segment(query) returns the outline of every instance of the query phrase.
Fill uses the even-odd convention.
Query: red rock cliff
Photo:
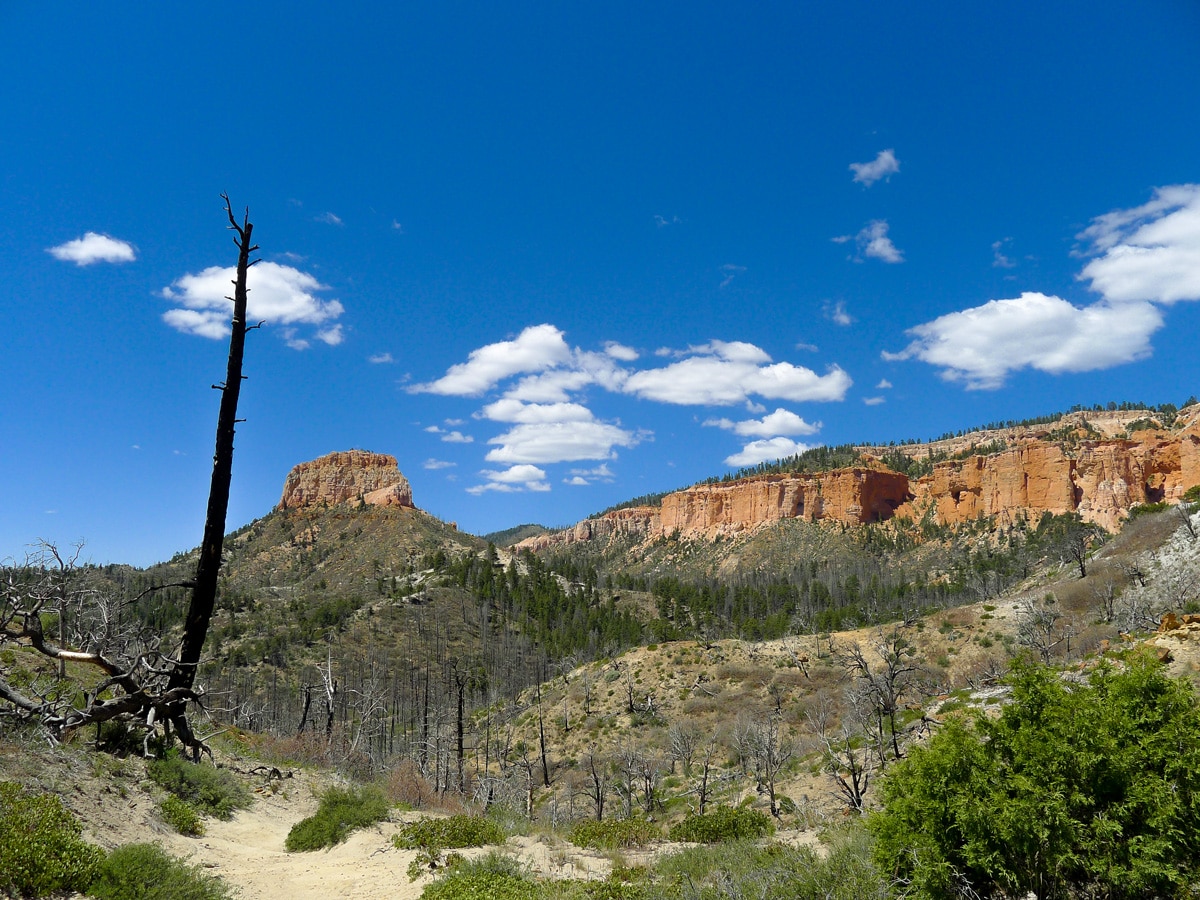
[[[299,464],[290,471],[286,479],[279,508],[286,509],[338,504],[362,501],[368,505],[381,506],[414,507],[409,481],[400,473],[394,456],[358,450],[331,453],[312,461]]]
[[[938,523],[956,524],[984,516],[1012,517],[1020,512],[1034,519],[1045,511],[1057,514],[1076,511],[1086,520],[1116,531],[1132,506],[1150,502],[1177,500],[1187,488],[1200,482],[1200,438],[1187,432],[1177,437],[1152,436],[1140,441],[1117,439],[1084,442],[1070,453],[1057,443],[1031,440],[997,454],[935,464],[932,474],[910,484],[911,502],[897,509],[897,514],[918,518],[933,505]]]
[[[631,507],[583,521],[571,529],[530,539],[518,545],[532,550],[623,535],[649,541],[665,535],[708,538],[749,530],[786,518],[859,524],[882,521],[901,515],[918,520],[930,510],[939,524],[959,524],[982,516],[1038,518],[1042,513],[1077,512],[1086,520],[1116,531],[1130,508],[1141,503],[1178,500],[1186,489],[1200,483],[1200,421],[1174,436],[1165,432],[1139,433],[1137,440],[1120,438],[1083,442],[1069,451],[1058,443],[1027,437],[1003,452],[934,464],[932,474],[910,482],[906,476],[881,467],[856,467],[815,474],[763,476],[724,483],[699,485],[665,496],[660,507]]]

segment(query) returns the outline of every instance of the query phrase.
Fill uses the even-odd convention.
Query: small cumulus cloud
[[[397,220],[393,219],[391,226],[392,230],[400,234],[405,234],[404,226]]]
[[[891,389],[894,385],[886,379],[882,379],[876,386],[876,390],[882,390]]]
[[[778,408],[772,413],[761,418],[735,422],[727,418],[705,420],[702,425],[718,427],[742,436],[763,437],[787,435],[809,435],[817,433],[821,427],[821,423],[809,423],[798,415],[786,409]]]
[[[868,406],[875,406],[883,404],[886,402],[886,398],[879,396],[863,398],[863,403]]]
[[[777,437],[769,439],[754,441],[746,445],[743,450],[726,458],[725,463],[731,466],[744,467],[756,465],[762,462],[771,461],[799,454],[812,448],[808,445],[797,442],[785,437]]]
[[[440,439],[444,442],[453,443],[469,444],[474,442],[474,436],[466,435],[456,430],[452,430],[442,435]]]
[[[434,458],[428,458],[423,464],[423,468],[427,470],[441,470],[454,467],[458,464],[453,462],[441,460]]]
[[[644,399],[681,405],[708,405],[725,406],[745,402],[753,395],[775,400],[808,401],[841,401],[852,383],[849,374],[834,364],[825,375],[819,375],[810,369],[785,362],[773,363],[765,351],[747,343],[714,341],[708,345],[690,348],[688,357],[664,367],[634,372],[625,382],[624,391]]]
[[[890,179],[891,175],[899,172],[900,166],[893,149],[887,149],[878,153],[874,160],[864,163],[851,163],[848,168],[854,173],[853,181],[869,187],[881,179]]]
[[[563,483],[574,486],[584,486],[599,482],[610,483],[614,480],[614,474],[609,468],[606,462],[597,467],[590,469],[570,469],[569,476],[563,479]]]
[[[826,303],[823,310],[825,318],[842,327],[851,325],[855,320],[849,314],[846,309],[846,305],[844,300],[840,300],[835,303]]]
[[[316,338],[329,346],[339,346],[344,340],[344,335],[343,326],[339,323],[327,328],[316,331]]]
[[[136,259],[136,251],[131,243],[103,234],[89,231],[84,236],[47,249],[47,251],[58,260],[72,262],[79,266],[85,266],[100,262],[118,263],[131,262]]]
[[[669,217],[656,214],[653,218],[655,223],[658,228],[662,228],[673,225],[681,224],[682,220],[677,216],[673,215]]]
[[[535,465],[520,464],[501,471],[485,470],[479,473],[487,479],[485,483],[466,488],[468,493],[479,495],[487,491],[496,491],[508,493],[525,491],[544,492],[551,489],[546,479],[546,472]]]
[[[645,434],[630,431],[613,424],[596,421],[567,421],[519,424],[503,434],[489,440],[489,444],[497,446],[486,454],[487,461],[510,463],[548,463],[572,461],[613,459],[615,455],[614,447],[632,448],[644,439]]]
[[[552,325],[544,324],[524,329],[515,339],[490,344],[471,351],[467,361],[450,367],[442,378],[427,383],[410,386],[409,392],[459,396],[478,396],[496,385],[499,381],[514,375],[545,370],[567,361],[571,354],[560,330]]]
[[[614,359],[624,362],[632,362],[637,360],[640,356],[637,350],[613,341],[609,341],[604,344],[604,352]]]
[[[331,212],[325,212],[313,218],[315,222],[337,226],[343,226],[344,224],[343,220],[338,216]]]
[[[993,267],[1006,269],[1013,268],[1017,265],[1011,258],[1006,255],[1004,251],[1007,245],[1011,240],[1009,237],[992,243],[991,247],[993,254]]]
[[[877,259],[890,264],[900,263],[904,261],[903,252],[896,247],[888,235],[889,226],[886,220],[872,220],[855,235],[844,235],[831,239],[836,243],[856,242],[857,256],[850,258],[856,262],[861,262],[865,259]]]
[[[292,267],[265,260],[251,268],[247,276],[248,300],[247,319],[287,327],[282,336],[293,348],[304,349],[309,345],[307,340],[297,337],[296,325],[318,326],[315,338],[334,346],[342,341],[341,327],[331,323],[343,314],[344,308],[339,300],[321,300],[316,294],[330,289],[311,275]],[[180,305],[163,314],[163,320],[170,326],[184,333],[220,340],[229,334],[232,305],[228,299],[236,273],[236,268],[213,266],[194,274],[184,275],[162,290],[161,297]]]
[[[378,365],[395,363],[395,361],[390,352],[386,352],[372,355],[367,359],[369,363]]]

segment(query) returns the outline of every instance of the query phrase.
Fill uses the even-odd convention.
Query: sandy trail
[[[277,783],[275,792],[257,791],[253,804],[227,821],[205,819],[206,835],[187,838],[167,828],[158,817],[154,792],[145,784],[118,795],[108,787],[97,793],[80,788],[68,800],[86,824],[89,838],[109,848],[128,843],[152,842],[222,878],[242,900],[332,900],[346,898],[371,900],[416,900],[434,876],[427,874],[411,882],[406,871],[417,852],[394,848],[391,838],[403,824],[431,813],[394,811],[389,821],[352,833],[344,843],[320,852],[288,853],[283,844],[291,827],[317,810],[316,793],[327,784],[301,773]],[[552,878],[604,879],[611,870],[612,860],[607,854],[578,848],[553,835],[513,836],[499,849],[520,859],[539,875]],[[628,864],[646,864],[659,855],[682,846],[664,842],[639,850],[626,850],[620,855]],[[777,839],[818,848],[815,832],[784,832]],[[485,855],[496,847],[457,851],[470,858]]]

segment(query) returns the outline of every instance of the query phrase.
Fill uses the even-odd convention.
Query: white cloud
[[[883,404],[886,402],[886,398],[879,396],[869,397],[863,398],[863,403],[868,406],[875,406]]]
[[[487,345],[470,352],[467,362],[453,365],[443,377],[435,381],[410,387],[410,392],[422,392],[458,396],[478,396],[496,385],[499,381],[517,374],[542,371],[568,361],[571,354],[560,330],[550,324],[526,327],[516,339]]]
[[[683,221],[677,216],[666,217],[656,214],[653,218],[657,227],[662,228],[671,225],[679,224]]]
[[[590,410],[580,404],[563,402],[546,404],[525,403],[512,398],[506,397],[484,407],[480,414],[485,418],[498,422],[534,424],[535,423],[592,421],[594,417]]]
[[[743,450],[726,458],[725,463],[731,466],[743,467],[756,465],[761,462],[774,460],[798,454],[810,449],[809,445],[797,442],[785,437],[775,437],[770,439],[754,441],[746,445]]]
[[[315,336],[331,346],[340,343],[342,338],[340,326],[330,323],[345,311],[339,300],[321,300],[314,293],[329,289],[312,276],[295,268],[264,260],[251,268],[247,276],[248,300],[247,318],[251,322],[264,321],[270,324],[288,326],[303,325],[324,326]],[[213,266],[194,274],[184,275],[161,292],[163,297],[182,306],[163,313],[164,322],[180,331],[214,339],[228,335],[233,306],[227,298],[232,292],[232,283],[236,277],[236,268]],[[289,343],[307,345],[307,341],[295,338],[294,329],[284,337]]]
[[[908,330],[916,339],[899,354],[884,353],[884,359],[897,360],[916,358],[942,369],[943,379],[964,382],[970,389],[994,389],[1000,387],[1009,373],[1030,367],[1048,373],[1079,372],[1103,369],[1142,358],[1150,353],[1149,337],[1163,324],[1157,308],[1147,303],[1110,304],[1101,302],[1081,309],[1058,297],[1028,291],[1017,298],[991,301],[981,306],[948,314]]]
[[[442,435],[441,438],[442,442],[468,444],[474,442],[474,438],[469,435],[465,435],[455,429]]]
[[[841,326],[850,326],[855,320],[848,314],[844,300],[840,300],[832,304],[827,303],[824,308],[824,314],[826,318]]]
[[[613,480],[614,474],[608,467],[607,463],[603,463],[599,466],[591,469],[571,469],[569,473],[571,477],[563,479],[564,483],[575,486],[589,485],[598,481],[607,483]]]
[[[896,247],[888,236],[889,224],[884,220],[872,220],[855,237],[861,256],[868,258],[874,258],[890,264],[900,263],[904,261],[903,253]]]
[[[423,468],[427,470],[438,470],[455,467],[457,463],[441,460],[434,458],[429,458],[423,463]]]
[[[915,339],[900,354],[884,354],[885,359],[919,359],[941,368],[944,379],[964,382],[968,388],[1000,388],[1008,374],[1028,367],[1053,374],[1105,369],[1145,358],[1152,353],[1150,338],[1164,323],[1160,305],[1200,299],[1200,185],[1188,184],[1156,188],[1152,200],[1141,206],[1099,216],[1077,236],[1086,246],[1075,255],[1092,257],[1077,276],[1102,298],[1082,308],[1061,298],[1034,292],[949,314],[908,330]]]
[[[631,362],[636,361],[639,357],[638,351],[614,341],[609,341],[604,344],[604,352],[614,359],[624,362]]]
[[[852,383],[850,377],[839,367],[833,365],[825,376],[819,376],[810,369],[784,362],[767,365],[771,358],[761,349],[747,343],[714,341],[707,345],[690,348],[691,356],[664,367],[634,372],[625,382],[624,391],[646,399],[682,405],[730,405],[747,401],[751,395],[792,401],[841,400]]]
[[[1017,264],[1003,252],[1010,239],[1006,238],[994,242],[991,246],[993,253],[993,267],[998,268],[1013,268]]]
[[[326,212],[314,218],[314,221],[337,226],[343,226],[343,220],[338,216],[331,212]]]
[[[1146,301],[1168,304],[1186,300],[1200,300],[1200,185],[1188,184],[1156,189],[1154,200],[1137,208],[1113,212],[1099,217],[1077,237],[1091,242],[1090,252],[1102,254],[1085,265],[1079,277],[1090,282],[1090,288],[1112,303]]]
[[[318,330],[316,333],[316,338],[330,346],[336,346],[341,344],[344,339],[343,328],[340,323],[325,329]]]
[[[876,389],[881,390],[891,389],[893,386],[893,384],[885,378],[880,381],[876,386]]]
[[[489,444],[499,445],[485,456],[488,461],[508,463],[548,463],[585,460],[606,460],[614,457],[613,447],[633,447],[646,436],[631,432],[614,425],[596,421],[519,424],[505,433],[489,440]]]
[[[746,437],[767,437],[785,435],[808,435],[817,433],[821,427],[821,423],[811,424],[789,410],[778,408],[772,413],[762,418],[735,422],[727,418],[706,420],[703,424],[707,426],[716,426]]]
[[[824,376],[787,362],[775,363],[763,349],[747,342],[714,340],[679,351],[663,350],[658,355],[674,358],[662,367],[640,370],[628,365],[640,359],[637,351],[617,342],[605,342],[601,352],[569,348],[559,328],[546,324],[526,328],[516,339],[484,346],[470,353],[466,362],[451,366],[441,379],[412,387],[408,390],[464,396],[495,392],[473,415],[478,420],[506,423],[508,430],[488,440],[487,461],[516,465],[614,459],[616,448],[631,448],[653,436],[649,430],[624,428],[620,422],[599,420],[579,394],[590,388],[673,404],[720,405],[745,404],[753,415],[767,411],[755,398],[796,401],[842,400],[853,381],[841,368],[832,365]],[[811,433],[817,429],[793,413],[781,409],[760,419],[728,426],[748,438]],[[611,473],[576,469],[570,476],[586,480],[611,477]],[[426,429],[445,440],[468,439],[435,425]]]
[[[546,471],[532,465],[520,464],[501,471],[485,470],[479,473],[489,480],[485,483],[468,488],[467,493],[478,495],[486,491],[512,492],[527,491],[543,492],[551,489],[546,480]]]
[[[368,357],[368,362],[372,364],[390,364],[396,362],[389,351],[384,353],[376,354]]]
[[[853,180],[868,187],[881,179],[888,179],[891,175],[899,172],[900,166],[893,149],[887,149],[880,152],[873,161],[865,163],[851,163],[848,168],[854,173]]]
[[[89,231],[84,236],[47,249],[49,253],[57,259],[74,263],[79,266],[85,266],[100,262],[120,263],[134,261],[136,257],[136,249],[130,243],[102,234]]]

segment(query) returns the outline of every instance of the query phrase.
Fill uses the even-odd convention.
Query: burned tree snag
[[[248,210],[240,225],[236,220],[227,194],[222,194],[231,230],[235,231],[239,256],[234,284],[233,311],[226,380],[222,384],[213,386],[222,393],[216,435],[214,460],[204,532],[197,572],[184,628],[180,654],[168,687],[190,689],[194,681],[215,604],[231,481],[235,428],[241,383],[247,312],[247,275],[251,264],[250,255],[259,248],[252,244],[252,224],[248,220]],[[180,709],[172,718],[181,738],[196,752],[200,749],[187,724],[184,710]]]

